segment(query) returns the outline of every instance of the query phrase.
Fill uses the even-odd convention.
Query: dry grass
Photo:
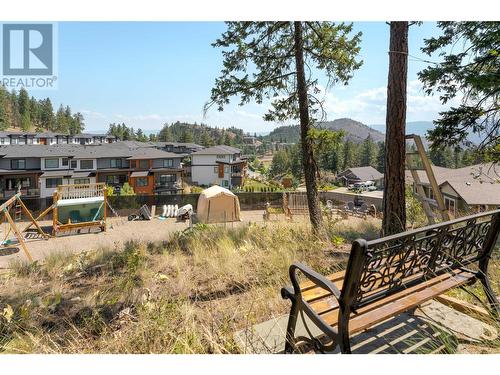
[[[233,339],[234,332],[288,311],[289,303],[280,299],[279,289],[288,283],[288,267],[292,261],[302,261],[322,273],[329,273],[345,267],[350,242],[357,237],[373,238],[378,235],[379,221],[360,220],[351,225],[340,222],[327,222],[330,241],[315,238],[306,224],[250,224],[234,228],[199,225],[190,231],[173,234],[169,240],[161,243],[128,243],[122,248],[108,248],[67,256],[58,254],[47,258],[43,265],[18,263],[9,274],[0,275],[0,352],[13,353],[238,353],[239,349]]]
[[[315,238],[307,225],[289,224],[258,225],[252,224],[231,229],[201,225],[196,226],[194,231],[174,234],[168,242],[149,244],[129,242],[121,249],[102,249],[71,256],[55,255],[47,258],[43,265],[21,263],[14,266],[12,273],[3,275],[0,284],[0,315],[4,308],[12,307],[12,313],[6,310],[0,317],[0,351],[22,353],[233,353],[239,351],[233,340],[233,333],[251,324],[268,319],[271,314],[285,313],[289,305],[279,297],[279,289],[288,282],[288,267],[293,260],[303,261],[321,272],[328,273],[344,266],[347,259],[345,242],[336,238],[333,243]]]

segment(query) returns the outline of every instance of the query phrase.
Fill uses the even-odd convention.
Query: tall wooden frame
[[[15,220],[13,220],[11,215],[10,215],[9,211],[14,204],[19,204],[21,211],[27,215],[31,222],[29,226],[34,225],[39,233],[45,238],[49,237],[41,228],[37,222],[33,217],[31,213],[22,201],[21,197],[21,193],[17,193],[17,194],[7,200],[7,201],[0,205],[0,213],[6,218],[20,245],[29,261],[33,263],[33,259],[27,247],[24,239],[22,233],[17,227]]]

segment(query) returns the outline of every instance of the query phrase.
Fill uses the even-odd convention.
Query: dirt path
[[[37,238],[26,240],[27,246],[34,260],[44,259],[47,255],[60,252],[67,253],[77,253],[102,247],[120,247],[126,242],[132,240],[143,242],[156,242],[168,239],[171,233],[184,230],[188,227],[188,223],[178,222],[173,217],[162,221],[157,218],[150,221],[136,221],[130,222],[125,218],[108,218],[108,230],[104,232],[87,233],[63,236],[46,240]],[[19,260],[26,260],[23,251],[14,244],[11,248],[0,250],[0,268],[10,268],[10,263]],[[242,222],[236,223],[218,224],[230,227],[250,222],[262,222],[263,211],[242,211]],[[39,225],[47,227],[51,225],[51,221],[41,221]],[[4,238],[5,227],[0,227],[0,239]],[[19,228],[24,228],[27,223],[19,223]]]

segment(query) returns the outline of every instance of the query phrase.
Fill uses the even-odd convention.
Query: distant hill
[[[385,137],[383,133],[360,122],[347,118],[342,118],[331,121],[319,123],[317,127],[328,129],[336,131],[343,130],[345,131],[345,139],[349,140],[356,143],[360,143],[369,136],[376,142],[384,141]],[[287,143],[295,143],[299,142],[300,134],[300,128],[298,124],[294,126],[284,126],[276,128],[266,136],[264,137],[266,140],[279,141]]]
[[[425,136],[428,130],[433,129],[434,125],[432,121],[416,121],[412,122],[406,122],[406,134],[416,134],[421,136]],[[374,124],[368,126],[382,133],[385,133],[386,124]]]

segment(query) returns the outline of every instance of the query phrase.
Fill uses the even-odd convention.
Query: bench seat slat
[[[429,287],[453,276],[449,274],[443,274],[441,275],[398,292],[379,300],[373,302],[368,305],[361,308],[357,311],[358,315],[364,313],[393,301],[404,297],[409,294],[416,292]],[[320,315],[330,311],[338,307],[338,303],[334,297],[329,294],[327,296],[321,299],[314,301],[308,304]],[[454,274],[460,273],[463,271],[455,271]]]
[[[386,301],[380,300],[372,304],[359,309],[358,314],[352,314],[349,325],[349,332],[352,334],[363,330],[388,318],[396,315],[413,308],[453,288],[464,284],[473,279],[475,275],[466,271],[462,271],[451,275],[447,274],[442,278],[434,278],[434,283],[422,289],[418,290],[418,288],[412,292],[403,291],[388,297]],[[338,323],[338,308],[334,308],[322,313],[321,317],[329,326],[336,326]],[[324,309],[325,305],[318,304],[315,308]],[[400,294],[397,299],[392,297]]]

